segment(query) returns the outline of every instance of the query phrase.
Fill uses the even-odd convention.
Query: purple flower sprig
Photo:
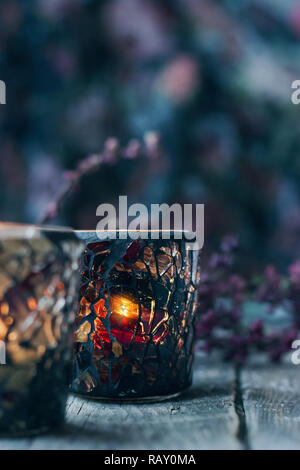
[[[200,315],[197,327],[197,336],[201,349],[207,352],[217,350],[221,351],[225,360],[232,361],[239,365],[244,363],[251,353],[265,352],[272,361],[278,361],[283,355],[291,350],[292,343],[298,336],[300,329],[300,259],[291,265],[286,276],[281,276],[273,266],[268,266],[259,281],[234,273],[234,261],[238,248],[238,240],[234,237],[226,237],[222,242],[220,252],[212,254],[207,263],[207,268],[202,275],[199,292],[199,305]],[[248,326],[245,321],[243,307],[248,301],[269,306],[270,316],[279,305],[286,309],[291,321],[289,327],[280,331],[269,331],[262,318],[258,318]]]
[[[116,165],[121,159],[134,160],[140,158],[144,158],[153,161],[161,157],[163,153],[160,143],[159,135],[155,132],[151,131],[146,133],[142,142],[135,139],[130,140],[124,148],[121,147],[118,140],[112,137],[107,139],[104,144],[102,152],[90,155],[79,162],[76,169],[72,171],[65,171],[63,175],[63,180],[62,187],[55,200],[48,204],[45,212],[39,222],[41,224],[45,224],[57,218],[61,212],[66,202],[79,188],[82,180],[85,176],[98,171],[105,165],[109,166]]]

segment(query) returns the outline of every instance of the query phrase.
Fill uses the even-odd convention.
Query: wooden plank
[[[251,449],[300,449],[300,367],[290,364],[286,364],[281,366],[273,365],[269,366],[263,365],[249,366],[244,369],[241,374],[241,386],[249,444]]]
[[[239,449],[243,447],[237,436],[239,429],[239,419],[235,411],[234,396],[234,372],[230,365],[197,364],[193,387],[179,398],[165,402],[139,405],[127,404],[113,404],[81,399],[71,395],[68,402],[67,417],[67,423],[63,431],[56,435],[49,435],[31,439],[12,440],[6,439],[0,441],[0,449],[13,449],[17,448],[34,449],[104,449],[108,450],[161,449],[175,450],[200,449]]]

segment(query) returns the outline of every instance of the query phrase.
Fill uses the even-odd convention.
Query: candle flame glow
[[[138,303],[128,296],[124,296],[124,295],[121,296],[112,294],[111,297],[111,306],[113,314],[121,316],[130,319],[138,319],[139,313],[139,307]]]

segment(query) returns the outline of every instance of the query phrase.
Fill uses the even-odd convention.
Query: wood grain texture
[[[237,437],[239,428],[239,421],[234,402],[234,371],[229,365],[197,364],[193,387],[179,398],[169,401],[160,403],[135,405],[131,404],[113,404],[81,399],[70,395],[67,410],[67,422],[65,428],[59,433],[55,435],[48,435],[30,439],[0,439],[0,449],[97,449],[118,450],[125,449],[129,450],[140,449],[168,449],[172,450],[181,449],[239,449],[243,446]]]
[[[121,404],[86,400],[70,395],[67,407],[67,417],[65,427],[55,434],[23,439],[0,439],[0,449],[90,449],[121,450],[148,449],[153,450],[236,449],[300,449],[300,368],[289,363],[281,366],[259,365],[246,366],[237,376],[232,367],[221,363],[198,360],[195,366],[194,385],[179,398],[164,402],[149,404]]]
[[[248,367],[243,370],[241,374],[241,384],[244,412],[245,410],[245,419],[247,428],[248,440],[252,449],[300,449],[300,367],[290,364],[279,366],[275,365],[266,367],[265,365]]]

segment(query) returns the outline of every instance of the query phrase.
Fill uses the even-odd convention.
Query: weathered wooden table
[[[67,409],[67,422],[64,428],[57,434],[24,439],[0,439],[0,449],[94,449],[117,450],[153,449],[178,450],[211,449],[300,449],[300,366],[289,364],[279,366],[269,365],[252,365],[246,367],[238,374],[232,366],[215,362],[201,362],[197,359],[194,377],[194,383],[191,389],[175,400],[160,403],[135,405],[102,403],[97,401],[85,400],[70,396]]]

